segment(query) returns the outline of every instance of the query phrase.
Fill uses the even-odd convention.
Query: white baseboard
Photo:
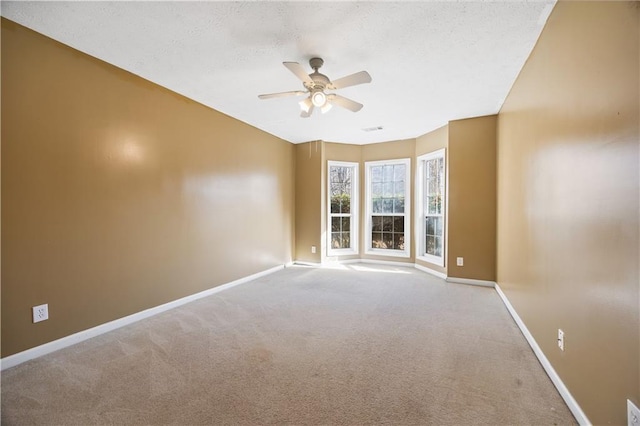
[[[580,425],[591,425],[587,417],[560,378],[525,325],[503,292],[498,284],[495,284],[495,289],[532,349],[541,364],[570,410]]]
[[[358,259],[358,262],[352,262],[355,263],[363,263],[376,264],[393,266],[406,267],[413,267],[414,265],[415,264],[409,262],[389,261],[370,259]]]
[[[283,269],[285,265],[280,265],[264,271],[194,294],[151,308],[100,325],[44,344],[4,358],[0,359],[0,370],[4,370],[15,366],[30,360],[50,353],[81,342],[97,336],[133,323],[160,313],[180,306],[185,304],[211,295],[230,288],[278,271]]]
[[[417,269],[435,276],[442,279],[447,279],[447,275],[444,273],[437,271],[434,270],[424,266],[417,263],[415,263],[414,266]]]
[[[325,263],[329,265],[340,264],[349,264],[360,263],[363,261],[362,260],[358,258],[356,259],[336,260],[329,261],[325,262]]]
[[[447,277],[445,281],[453,283],[458,283],[472,285],[488,287],[493,288],[496,286],[496,283],[492,281],[479,280],[473,279],[461,278],[451,277]]]
[[[294,261],[292,265],[293,266],[301,266],[316,267],[320,267],[323,265],[320,263],[314,262],[298,261]]]

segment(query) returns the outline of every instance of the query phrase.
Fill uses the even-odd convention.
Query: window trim
[[[446,148],[437,150],[421,155],[417,157],[416,178],[416,183],[415,187],[416,195],[416,224],[415,228],[416,238],[416,259],[439,266],[444,267],[445,263],[447,244],[447,222],[446,209],[448,204],[447,175]],[[443,158],[444,201],[442,208],[443,229],[442,238],[442,256],[440,257],[426,253],[425,240],[424,236],[426,235],[425,222],[426,213],[424,208],[425,200],[425,162],[439,157]]]
[[[365,224],[364,228],[365,236],[365,254],[373,255],[410,258],[411,252],[411,176],[411,158],[404,158],[400,159],[394,159],[365,162]],[[406,166],[405,185],[404,234],[405,238],[405,250],[389,249],[377,249],[371,247],[372,219],[371,178],[371,168],[375,166],[384,165],[403,164]]]
[[[327,187],[326,187],[327,201],[326,212],[327,210],[326,229],[327,256],[334,256],[355,255],[359,255],[359,235],[358,231],[359,227],[359,199],[360,195],[359,186],[359,162],[350,162],[327,160]],[[350,216],[351,248],[332,249],[331,245],[331,191],[330,193],[331,178],[330,169],[332,166],[345,167],[353,167],[352,175]]]

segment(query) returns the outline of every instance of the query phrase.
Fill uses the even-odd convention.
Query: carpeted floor
[[[575,424],[575,421],[493,289],[448,283],[415,269],[357,264],[338,269],[293,267],[219,293],[2,372],[2,425],[102,424],[259,425],[265,424],[360,425],[378,424],[401,425],[538,425]]]

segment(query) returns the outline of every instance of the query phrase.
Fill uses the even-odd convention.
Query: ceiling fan
[[[303,82],[304,91],[293,91],[259,95],[259,99],[266,99],[290,96],[295,96],[308,95],[304,100],[299,103],[302,110],[301,117],[306,118],[310,117],[315,108],[320,108],[323,114],[329,111],[334,104],[354,112],[359,111],[364,105],[334,93],[325,93],[325,90],[336,90],[352,86],[371,82],[373,78],[365,71],[361,71],[332,81],[325,75],[318,72],[324,63],[323,59],[319,58],[311,58],[309,63],[314,72],[308,75],[304,68],[296,62],[283,62],[283,65],[287,68]]]

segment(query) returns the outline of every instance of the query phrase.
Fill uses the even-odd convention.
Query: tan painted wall
[[[448,244],[447,255],[448,275],[452,277],[491,281],[496,281],[496,245],[496,115],[449,122],[447,162],[448,166]],[[460,267],[456,264],[456,257],[464,257],[464,266]]]
[[[364,185],[364,168],[365,162],[383,160],[410,158],[411,162],[410,179],[411,177],[410,194],[411,224],[410,227],[410,258],[406,258],[374,255],[368,255],[364,253],[365,248],[364,237],[365,210],[364,201],[364,189],[361,190],[361,228],[360,236],[361,258],[388,261],[414,263],[415,258],[414,225],[413,215],[414,209],[414,179],[416,163],[415,156],[415,139],[408,139],[406,140],[394,141],[364,145],[362,147],[361,181]]]
[[[449,126],[446,125],[439,128],[417,138],[416,139],[415,155],[418,156],[442,149],[448,147],[449,131]]]
[[[295,177],[295,260],[320,264],[322,251],[322,195],[323,142],[316,141],[295,145],[296,156]],[[311,246],[316,246],[316,254],[311,253]]]
[[[416,158],[422,155],[442,149],[447,150],[449,138],[448,124],[419,137],[416,140],[415,154]],[[420,260],[416,258],[415,260],[417,264],[447,275],[447,266],[448,266],[446,253],[448,249],[448,243],[445,243],[445,263],[444,267]],[[445,220],[445,242],[448,235],[448,217]],[[447,163],[446,168],[447,174],[449,169],[448,164],[448,152],[445,151],[445,160]],[[445,218],[448,214],[448,207],[445,208]],[[444,179],[448,180],[448,176]],[[448,183],[446,187],[448,191]],[[415,205],[413,210],[415,213]],[[448,201],[448,196],[446,198]]]
[[[498,120],[498,282],[557,372],[593,424],[626,424],[626,398],[640,402],[639,205],[639,98],[639,46],[640,10],[637,2],[561,2],[557,3],[537,44],[509,94]],[[565,331],[566,349],[562,353],[556,346],[557,328]]]
[[[294,151],[293,145],[144,80],[2,19],[2,288],[2,353],[3,357],[88,328],[288,262],[292,259]],[[49,303],[50,320],[32,325],[31,306]]]

